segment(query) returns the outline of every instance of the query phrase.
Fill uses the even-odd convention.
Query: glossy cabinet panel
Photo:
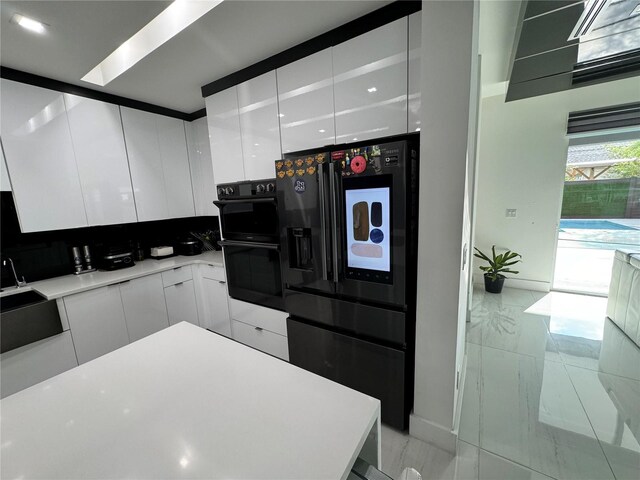
[[[341,143],[407,133],[407,49],[408,21],[406,17],[383,26],[333,47],[333,64],[336,132],[336,143]]]
[[[408,132],[419,131],[421,119],[421,42],[422,21],[421,10],[408,17],[409,40],[408,63]]]
[[[205,317],[202,322],[203,327],[231,338],[231,328],[228,304],[228,295],[225,281],[221,280],[215,280],[203,277],[201,280],[201,289],[204,305]]]
[[[153,114],[125,107],[120,107],[134,193],[138,217],[139,221],[158,220],[168,218],[167,196],[165,191],[163,165],[155,118]]]
[[[0,123],[0,134],[13,189],[21,230],[27,232],[70,228],[87,226],[87,217],[62,93],[2,79],[0,91],[2,105]]]
[[[78,365],[71,334],[68,330],[59,334],[5,353],[0,356],[0,391],[2,398],[6,397],[12,394],[55,376]]]
[[[282,336],[275,333],[234,320],[233,323],[234,339],[239,342],[266,353],[280,358],[286,361],[289,360],[287,337]]]
[[[195,213],[198,216],[213,216],[218,215],[218,209],[213,203],[217,198],[210,147],[207,121],[206,117],[191,122],[185,123],[185,127],[187,136],[187,142],[191,172]]]
[[[130,343],[138,340],[169,326],[167,310],[165,303],[162,275],[158,273],[130,280],[119,284]]]
[[[193,279],[169,286],[164,289],[166,304],[170,325],[185,321],[199,326],[199,322],[196,301]]]
[[[4,154],[1,148],[0,149],[0,191],[11,191],[11,186],[5,161]]]
[[[238,100],[235,86],[210,96],[205,99],[207,114],[207,120],[214,177],[216,184],[239,181],[245,178],[238,106]]]
[[[64,303],[70,327],[79,364],[87,362],[119,348],[130,343],[120,291],[120,286],[116,284],[64,297]]]
[[[275,71],[272,71],[237,85],[237,91],[245,175],[246,180],[254,180],[275,177],[275,169],[274,162],[281,158],[277,92]]]
[[[137,218],[119,109],[117,105],[102,102],[74,95],[64,94],[64,98],[84,199],[87,217],[89,225],[101,225],[137,222]]]
[[[332,49],[329,48],[277,69],[278,100],[280,119],[280,127],[283,153],[330,145],[335,143]]]
[[[174,118],[154,114],[157,127],[162,163],[164,183],[168,213],[168,218],[195,216],[195,212],[189,162],[186,141],[184,121]]]

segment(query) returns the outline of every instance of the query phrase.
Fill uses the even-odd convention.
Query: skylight
[[[223,2],[223,0],[174,0],[168,7],[114,51],[82,78],[83,81],[103,86],[109,83],[180,32],[214,8]]]

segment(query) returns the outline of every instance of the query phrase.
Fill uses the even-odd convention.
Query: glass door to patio
[[[604,295],[608,292],[615,249],[633,249],[640,253],[640,132],[636,139],[591,143],[586,143],[584,139],[569,145],[561,215],[559,226],[553,289],[573,292]]]

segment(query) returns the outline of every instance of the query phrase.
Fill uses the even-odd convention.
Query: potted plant
[[[492,293],[501,293],[503,286],[505,277],[504,273],[518,274],[520,272],[509,269],[509,267],[521,261],[521,255],[517,253],[508,250],[504,253],[496,255],[495,248],[495,244],[492,247],[492,259],[477,248],[473,247],[477,251],[474,256],[486,261],[490,265],[478,267],[484,272],[485,291]]]

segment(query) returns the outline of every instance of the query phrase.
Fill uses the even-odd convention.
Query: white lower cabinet
[[[78,363],[82,364],[119,348],[129,343],[126,320],[120,293],[120,286],[116,284],[64,297],[64,302],[76,352]]]
[[[173,325],[180,322],[185,321],[199,326],[198,315],[196,304],[196,298],[193,280],[186,280],[164,288],[164,292],[169,320],[169,324]]]
[[[120,284],[120,291],[130,342],[133,342],[165,328],[169,326],[168,316],[165,301],[162,277],[160,273],[130,280]]]
[[[224,335],[228,337],[232,337],[228,303],[228,296],[226,286],[226,282],[222,280],[207,278],[203,277],[201,280],[201,288],[205,317],[203,324],[205,328]]]
[[[0,393],[3,398],[68,370],[78,365],[71,334],[68,330],[59,334],[5,353],[0,356]]]
[[[269,354],[276,356],[285,360],[289,360],[286,326],[287,313],[234,299],[229,299],[230,309],[233,327],[233,339]]]
[[[287,337],[282,336],[256,326],[250,325],[234,320],[233,325],[234,339],[242,343],[259,350],[287,361],[289,360]]]

